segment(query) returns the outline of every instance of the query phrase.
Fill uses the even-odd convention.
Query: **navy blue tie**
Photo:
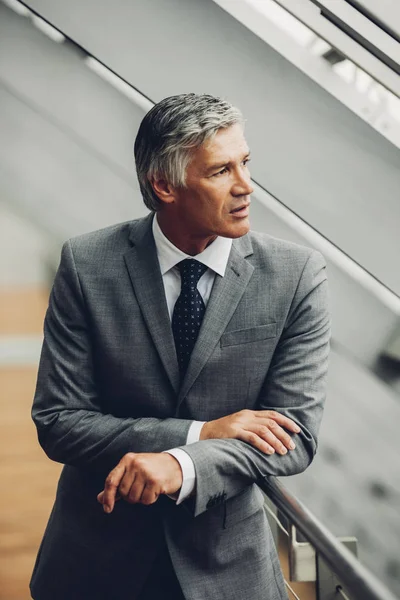
[[[207,266],[194,259],[185,259],[177,265],[180,271],[181,277],[181,292],[176,302],[173,313],[172,320],[172,326],[181,378],[182,380],[187,369],[192,351],[198,336],[205,310],[205,306],[202,298],[197,288],[197,284],[200,278],[207,270]]]

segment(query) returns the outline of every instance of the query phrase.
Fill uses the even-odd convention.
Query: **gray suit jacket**
[[[291,475],[303,471],[313,459],[324,402],[330,328],[324,258],[316,251],[263,234],[251,233],[234,241],[224,278],[217,275],[203,322],[184,381],[180,387],[175,348],[149,217],[118,225],[73,239],[64,245],[45,321],[45,334],[33,411],[40,443],[50,458],[65,464],[58,486],[55,504],[41,546],[32,579],[32,596],[38,600],[136,599],[162,542],[165,537],[176,572],[187,600],[222,599],[281,600],[287,597],[272,536],[262,508],[263,498],[255,483],[268,475]],[[195,497],[179,506],[165,496],[149,507],[118,502],[112,515],[105,515],[96,500],[107,474],[127,452],[158,452],[181,446],[194,461],[197,481]],[[285,456],[267,456],[239,440],[210,440],[184,445],[191,421],[215,419],[242,409],[275,409],[297,422],[302,431],[294,437],[296,448]]]

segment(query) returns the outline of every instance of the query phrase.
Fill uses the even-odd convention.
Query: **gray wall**
[[[18,16],[0,3],[0,192],[2,200],[8,202],[18,211],[26,215],[58,242],[81,232],[137,217],[147,212],[140,200],[133,159],[133,142],[143,111],[88,69],[70,47],[54,43],[35,28],[29,20]]]
[[[186,91],[204,91],[225,96],[241,107],[248,119],[247,135],[254,154],[252,172],[254,179],[400,295],[400,271],[398,267],[400,211],[399,193],[400,173],[400,151],[272,49],[210,0],[69,0],[28,0],[28,4],[154,101],[168,95]]]
[[[133,140],[139,123],[145,112],[90,71],[71,46],[56,44],[35,28],[29,20],[18,16],[0,3],[0,194],[2,199],[48,234],[53,240],[47,261],[56,263],[59,255],[57,246],[67,237],[141,215],[146,212],[138,190],[132,155]],[[253,195],[252,224],[254,228],[300,243],[319,248],[327,257],[331,287],[334,340],[365,365],[372,366],[399,321],[396,312],[374,296],[333,260],[326,251],[264,206],[262,192]]]

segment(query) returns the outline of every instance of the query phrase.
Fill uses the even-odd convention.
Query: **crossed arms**
[[[144,453],[138,454],[128,453],[121,460],[106,479],[104,491],[97,496],[106,513],[112,512],[116,499],[122,498],[129,503],[141,503],[147,505],[156,502],[160,494],[174,495],[179,491],[183,482],[181,464],[169,453]],[[299,433],[300,429],[292,420],[274,411],[263,410],[257,411],[244,410],[204,424],[201,431],[200,440],[223,439],[235,439],[247,442],[268,456],[277,452],[281,455],[285,455],[289,450],[295,449],[295,444],[284,428],[295,433]]]
[[[153,467],[143,467],[144,458],[161,453],[173,447],[181,447],[193,460],[196,473],[195,515],[205,511],[210,490],[224,489],[227,499],[239,493],[246,486],[268,475],[291,475],[305,470],[315,454],[317,435],[323,409],[330,331],[330,324],[324,259],[318,252],[311,252],[305,264],[285,325],[257,403],[257,410],[241,413],[242,428],[234,416],[235,427],[233,431],[228,416],[223,423],[211,422],[203,426],[202,435],[205,439],[187,446],[186,439],[192,420],[169,418],[119,418],[101,411],[95,385],[89,321],[70,244],[64,246],[60,265],[53,288],[45,323],[45,335],[33,412],[40,442],[49,457],[59,462],[106,472],[112,471],[121,460],[125,461],[117,474],[132,472],[126,463],[133,463],[133,478],[137,478],[134,464],[139,465],[141,477],[147,468],[150,480],[156,479],[157,490],[143,496],[146,504],[159,494],[176,492],[154,476],[154,459],[147,460]],[[172,488],[181,482],[178,462],[169,455],[160,454],[156,460],[173,465],[169,479]],[[113,475],[108,481],[110,494],[119,493],[129,500],[128,479],[120,490]],[[289,438],[285,429],[292,432],[296,447],[281,455],[281,442],[288,448]],[[133,490],[132,501],[140,501],[142,494]],[[269,455],[267,443],[276,450]],[[301,430],[296,434],[293,423]],[[267,415],[258,411],[274,411]],[[147,489],[147,479],[141,490]]]

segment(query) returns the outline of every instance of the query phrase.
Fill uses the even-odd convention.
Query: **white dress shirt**
[[[155,214],[153,221],[152,229],[165,292],[169,315],[171,320],[175,304],[181,292],[181,277],[177,264],[186,258],[195,259],[208,267],[198,282],[197,288],[206,307],[209,300],[216,273],[222,277],[225,275],[228,260],[232,245],[232,239],[218,237],[202,252],[195,256],[189,256],[176,247],[166,237],[161,230]],[[174,448],[167,451],[177,459],[182,469],[183,481],[177,500],[178,505],[191,494],[195,486],[195,471],[192,459],[182,449]],[[204,422],[193,421],[189,429],[186,444],[190,444],[199,440],[200,432]]]

